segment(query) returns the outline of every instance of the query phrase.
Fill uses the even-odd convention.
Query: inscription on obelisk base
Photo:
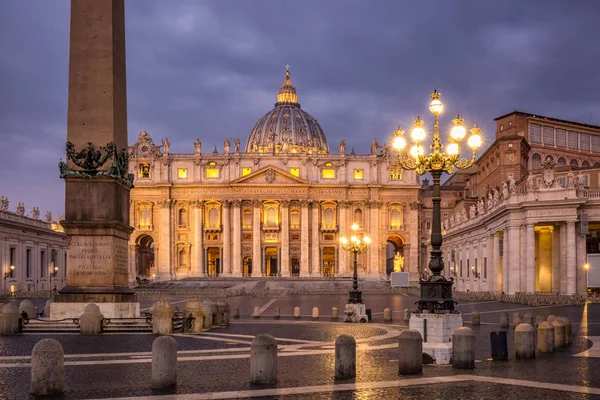
[[[128,287],[128,240],[133,229],[129,224],[129,194],[134,178],[128,171],[124,0],[72,0],[69,69],[69,97],[66,150],[66,160],[59,163],[60,176],[65,179],[65,218],[62,223],[69,240],[66,271],[67,283],[54,298],[54,302],[50,304],[50,319],[79,318],[88,303],[96,302],[105,318],[139,317],[139,306],[134,291]]]

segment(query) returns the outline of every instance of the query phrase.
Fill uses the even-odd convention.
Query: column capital
[[[223,206],[227,208],[229,208],[231,206],[232,202],[231,200],[223,200],[221,201]]]
[[[242,201],[238,199],[234,200],[232,202],[233,207],[238,208],[240,208],[242,203]]]
[[[261,205],[261,201],[256,199],[254,200],[252,200],[252,206],[256,208],[260,207]]]
[[[204,206],[204,201],[202,200],[192,200],[191,199],[190,204],[193,208],[203,208]]]
[[[281,203],[282,207],[286,208],[289,207],[290,203],[290,200],[282,200]]]
[[[308,207],[312,202],[311,200],[305,199],[301,199],[302,200],[299,200],[300,205],[304,208],[304,207]]]
[[[338,203],[341,208],[346,208],[344,209],[351,208],[352,204],[352,202],[345,200],[340,200],[342,201],[338,201]]]
[[[161,208],[171,208],[174,206],[175,202],[175,200],[173,199],[160,199],[162,200],[158,200],[157,203]]]

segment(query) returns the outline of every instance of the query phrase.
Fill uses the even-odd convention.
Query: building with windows
[[[136,143],[130,147],[130,171],[136,175],[131,194],[131,222],[134,228],[130,243],[130,278],[155,275],[159,279],[223,276],[301,276],[352,276],[353,258],[339,246],[339,238],[350,233],[353,222],[359,225],[359,235],[369,235],[373,241],[368,250],[358,256],[359,275],[373,279],[384,277],[394,268],[394,257],[398,254],[404,258],[404,268],[415,281],[419,275],[419,222],[418,205],[420,186],[416,172],[399,170],[395,157],[388,157],[388,151],[373,141],[370,154],[346,153],[345,140],[339,144],[339,153],[333,154],[324,132],[316,120],[301,108],[295,88],[287,71],[275,107],[259,119],[241,147],[241,139],[224,139],[223,151],[203,152],[200,139],[196,139],[192,153],[173,155],[167,138],[158,146],[147,132],[141,132]]]
[[[53,222],[51,213],[46,213],[46,218],[43,222],[39,217],[39,210],[34,207],[30,216],[26,216],[23,203],[18,203],[15,212],[9,211],[9,200],[3,196],[0,200],[0,262],[2,274],[2,292],[9,292],[49,290],[60,289],[65,285],[65,270],[67,251],[67,238],[58,222]]]
[[[477,161],[477,169],[464,181],[465,195],[455,206],[449,218],[443,218],[443,248],[447,267],[445,273],[456,278],[456,290],[543,293],[584,293],[587,287],[585,266],[588,253],[599,253],[598,236],[600,229],[600,201],[598,193],[600,174],[600,127],[518,112],[514,112],[496,119],[497,125],[496,140]]]

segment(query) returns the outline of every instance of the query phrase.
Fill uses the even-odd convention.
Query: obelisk
[[[128,242],[132,229],[129,224],[129,200],[133,177],[128,173],[125,27],[124,0],[71,0],[68,109],[66,161],[59,163],[61,177],[65,179],[66,190],[64,227],[69,243],[66,271],[67,284],[55,297],[51,307],[51,318],[79,317],[87,303],[96,302],[105,317],[139,317],[139,304],[134,293],[128,286]]]

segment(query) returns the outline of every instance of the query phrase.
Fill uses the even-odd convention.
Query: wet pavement
[[[151,334],[106,334],[98,336],[83,336],[76,334],[30,334],[0,337],[0,399],[27,399],[30,379],[29,356],[35,343],[43,338],[50,337],[60,341],[65,351],[65,394],[60,399],[98,399],[149,396],[169,400],[201,398],[194,394],[207,394],[204,398],[303,399],[503,399],[600,399],[600,357],[595,357],[592,351],[588,357],[574,356],[592,348],[600,346],[600,315],[600,305],[539,307],[533,308],[517,304],[490,302],[464,302],[458,307],[467,323],[471,311],[480,311],[482,325],[472,327],[476,336],[476,368],[472,370],[458,370],[448,366],[425,365],[421,376],[405,377],[397,375],[398,364],[397,335],[405,326],[402,309],[412,307],[416,298],[400,296],[364,295],[365,302],[373,311],[373,324],[348,324],[330,321],[328,310],[334,306],[343,309],[346,299],[339,296],[292,296],[274,299],[242,297],[227,299],[232,307],[239,306],[243,317],[224,328],[216,328],[198,335],[173,335],[178,344],[178,388],[171,392],[157,392],[150,389],[152,341],[157,337]],[[497,323],[500,311],[566,316],[573,322],[573,345],[550,354],[538,354],[535,360],[514,360],[513,327],[506,329],[510,357],[508,361],[490,361],[490,331],[501,331]],[[278,382],[275,386],[254,386],[249,384],[249,347],[252,337],[260,333],[268,333],[279,339]],[[335,382],[333,378],[334,361],[333,342],[341,333],[353,335],[358,343],[356,379]],[[297,321],[285,315],[279,321],[273,318],[273,308],[279,307],[283,315],[291,314],[294,306],[300,306],[304,317]],[[394,322],[384,324],[382,312],[387,306],[394,310]],[[259,320],[249,317],[254,306],[263,307],[263,315]],[[316,321],[309,317],[313,305],[319,307],[323,316]],[[149,307],[155,299],[142,299],[142,307]],[[182,308],[186,299],[173,298]]]

